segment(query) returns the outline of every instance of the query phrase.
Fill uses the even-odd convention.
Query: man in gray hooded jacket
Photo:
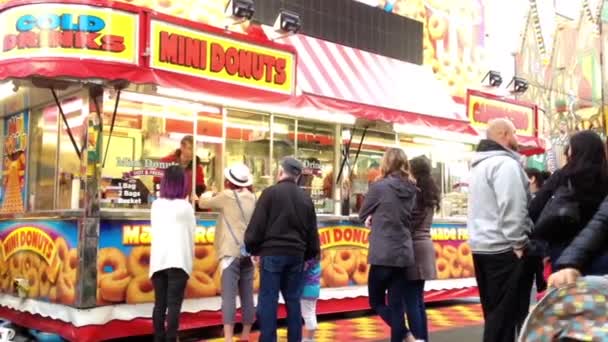
[[[517,153],[516,129],[508,119],[497,119],[489,123],[486,140],[481,140],[474,158],[470,186],[468,221],[469,241],[472,250],[475,270],[485,322],[484,342],[514,342],[518,331],[526,317],[528,310],[533,277],[532,268],[525,254],[532,223],[528,216],[527,206],[530,196],[528,188],[528,179],[519,161],[520,157]]]

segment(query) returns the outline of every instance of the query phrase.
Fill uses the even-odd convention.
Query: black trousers
[[[370,307],[382,318],[385,323],[391,327],[391,342],[402,342],[409,332],[405,324],[404,296],[403,292],[407,285],[405,268],[373,265],[371,265],[368,277],[368,290]]]
[[[477,282],[485,321],[484,335],[483,342],[514,342],[524,322],[529,310],[531,290],[534,277],[534,263],[526,257],[520,259],[511,251],[510,251],[502,254],[473,254],[473,258]]]
[[[179,324],[179,319],[186,286],[189,276],[184,270],[176,268],[172,268],[159,271],[154,273],[151,279],[154,287],[155,295],[155,302],[153,312],[154,342],[169,341],[177,341],[177,335]]]

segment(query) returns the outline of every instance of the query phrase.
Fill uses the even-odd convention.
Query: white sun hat
[[[250,170],[246,165],[242,164],[236,164],[224,170],[224,175],[227,180],[231,183],[237,186],[242,187],[248,187],[252,185],[253,181],[252,176]]]

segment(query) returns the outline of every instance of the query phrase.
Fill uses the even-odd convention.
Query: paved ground
[[[434,306],[427,309],[427,313],[429,320],[429,329],[431,333],[431,341],[438,342],[458,341],[463,342],[473,342],[482,340],[482,317],[480,304],[458,303],[445,306]],[[316,342],[357,341],[387,341],[390,334],[388,327],[376,316],[368,314],[362,316],[350,318],[340,318],[321,321],[316,337]],[[187,341],[221,342],[221,338],[209,338],[201,340],[193,336]],[[279,332],[279,341],[286,341],[286,331],[283,327]],[[218,332],[207,331],[202,333],[218,336]],[[257,340],[257,334],[250,339]]]

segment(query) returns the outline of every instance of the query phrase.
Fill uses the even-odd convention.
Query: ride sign
[[[133,64],[137,62],[138,40],[138,20],[137,15],[121,11],[104,9],[84,5],[50,4],[33,4],[13,8],[0,13],[0,60],[37,57],[61,57],[106,60]]]
[[[518,135],[530,137],[535,136],[536,126],[535,122],[537,107],[521,102],[506,99],[490,94],[469,90],[467,94],[467,113],[472,125],[477,128],[485,129],[491,120],[499,118],[507,118],[512,121],[516,128]]]

